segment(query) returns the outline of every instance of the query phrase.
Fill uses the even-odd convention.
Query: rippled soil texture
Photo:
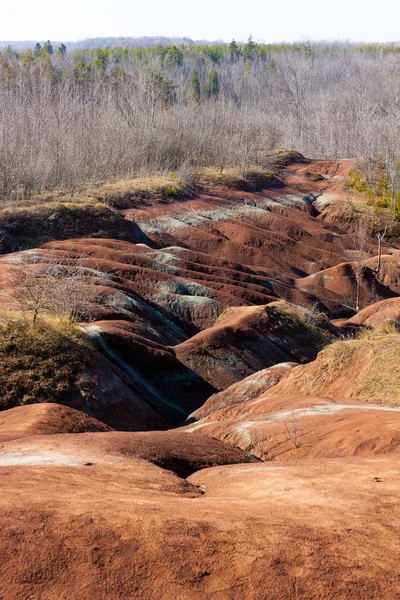
[[[0,412],[0,597],[9,600],[112,600],[116,599],[193,600],[207,598],[218,600],[392,600],[400,598],[399,491],[400,407],[397,333],[347,340],[353,331],[400,318],[400,250],[386,243],[379,278],[377,272],[377,246],[370,240],[360,279],[360,312],[354,311],[357,292],[357,255],[351,223],[346,216],[345,178],[352,161],[301,161],[287,166],[280,187],[255,193],[208,186],[192,199],[123,211],[125,227],[133,225],[137,243],[110,239],[86,238],[52,242],[34,250],[0,256],[0,282],[4,290],[29,259],[39,278],[51,256],[57,255],[68,268],[85,266],[85,285],[96,287],[96,306],[92,307],[93,319],[82,326],[91,343],[90,359],[76,372],[62,403],[28,404],[22,396],[17,407]],[[11,288],[1,309],[14,310],[19,306]]]

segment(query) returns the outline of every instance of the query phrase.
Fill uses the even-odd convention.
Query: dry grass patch
[[[400,334],[396,328],[390,324],[382,328],[364,331],[354,339],[343,340],[332,343],[321,352],[315,361],[307,365],[295,369],[282,384],[277,385],[273,393],[284,393],[323,396],[331,398],[352,399],[359,399],[392,406],[400,406]]]
[[[76,326],[63,319],[39,319],[35,326],[20,316],[11,314],[2,316],[0,323],[0,386],[1,392],[0,411],[22,405],[43,402],[56,402],[62,404],[76,395],[75,382],[80,373],[95,363],[95,356],[92,347],[85,334]]]
[[[194,171],[194,179],[201,184],[220,186],[245,191],[260,191],[267,188],[280,186],[280,182],[273,173],[257,166],[251,166],[244,173],[238,168],[228,168],[223,170],[213,167],[207,167],[199,168]]]
[[[76,200],[67,202],[48,201],[50,202],[25,205],[11,205],[0,210],[0,230],[6,232],[8,249],[11,251],[29,248],[35,248],[54,240],[63,240],[84,237],[91,237],[121,239],[127,241],[134,241],[134,233],[131,226],[124,219],[122,215],[100,202]]]
[[[104,202],[117,209],[122,209],[133,208],[137,206],[148,205],[159,203],[192,196],[196,192],[196,187],[190,173],[185,179],[173,172],[166,174],[157,174],[144,176],[132,179],[105,183],[87,188],[80,196],[91,200],[95,199]]]
[[[295,150],[284,148],[276,148],[265,155],[265,161],[276,169],[282,169],[294,163],[308,164],[311,161],[305,157],[301,154]]]

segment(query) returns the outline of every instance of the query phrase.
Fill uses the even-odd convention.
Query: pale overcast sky
[[[2,3],[0,27],[0,40],[26,40],[49,39],[55,41],[74,41],[88,37],[119,36],[174,36],[213,40],[245,40],[251,34],[255,39],[270,42],[298,40],[307,37],[315,40],[400,41],[400,0],[297,0],[158,0],[7,0]]]

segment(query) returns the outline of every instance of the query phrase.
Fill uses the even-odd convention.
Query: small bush
[[[384,209],[389,207],[389,201],[386,199],[380,199],[375,202],[375,207]]]
[[[176,198],[179,194],[178,190],[175,185],[169,185],[163,190],[166,196]]]
[[[355,192],[362,193],[368,193],[369,189],[364,177],[361,173],[350,171],[347,179],[345,183],[345,189],[351,190]]]
[[[305,174],[305,177],[311,181],[315,182],[324,180],[324,178],[320,173],[314,172],[308,172],[308,170]]]

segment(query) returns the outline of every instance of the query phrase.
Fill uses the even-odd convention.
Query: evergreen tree
[[[22,65],[24,69],[28,69],[30,66],[34,61],[33,53],[31,49],[27,49],[22,55]]]
[[[219,77],[217,71],[213,68],[209,73],[207,83],[205,87],[205,95],[209,98],[215,97],[214,98],[218,97],[219,93]]]
[[[49,40],[45,42],[43,46],[43,51],[47,52],[50,55],[52,55],[54,51],[51,43]]]
[[[199,76],[197,70],[195,70],[192,77],[191,84],[192,95],[194,99],[197,103],[200,103],[201,99],[201,89]]]
[[[234,39],[233,39],[229,45],[229,53],[231,62],[234,63],[238,61],[240,57],[241,53],[241,51],[238,45]]]
[[[108,63],[108,53],[107,49],[98,49],[96,52],[97,56],[93,63],[96,69],[99,73],[104,73],[107,67]]]
[[[249,36],[248,40],[243,49],[243,53],[245,60],[249,60],[250,61],[254,60],[257,56],[257,44],[253,41],[252,36]]]
[[[177,68],[178,67],[182,66],[183,62],[183,52],[173,45],[170,45],[167,50],[166,55],[165,53],[165,58],[169,65],[170,65]]]
[[[36,43],[34,49],[34,56],[37,58],[41,56],[41,53],[42,49],[40,43]]]
[[[66,53],[67,48],[66,47],[63,43],[61,43],[57,51],[59,55],[64,57]]]
[[[73,77],[76,82],[82,84],[89,80],[91,76],[91,66],[86,64],[83,60],[79,60],[73,67]]]

